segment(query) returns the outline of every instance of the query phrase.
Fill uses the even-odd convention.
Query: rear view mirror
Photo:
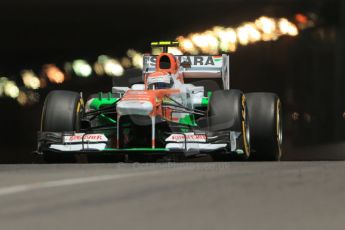
[[[115,94],[119,94],[121,98],[129,89],[128,87],[112,87],[112,93]]]

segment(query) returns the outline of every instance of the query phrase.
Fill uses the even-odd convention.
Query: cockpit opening
[[[171,68],[171,64],[170,59],[168,56],[162,56],[160,59],[159,68],[162,69],[169,69]]]

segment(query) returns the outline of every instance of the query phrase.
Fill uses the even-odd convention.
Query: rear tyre
[[[208,119],[210,131],[233,131],[241,133],[241,137],[239,142],[237,148],[242,150],[244,154],[227,154],[217,153],[213,155],[214,160],[220,161],[231,160],[245,160],[249,158],[250,154],[250,127],[247,112],[246,98],[242,92],[238,90],[218,90],[213,93],[210,99],[209,106],[209,119]]]
[[[247,94],[246,93],[249,116],[249,124],[251,128],[251,146],[252,150],[251,159],[259,161],[277,161],[281,159],[282,153],[282,141],[283,137],[282,132],[282,116],[281,103],[279,98],[276,94],[270,93],[251,93]]]
[[[41,131],[50,132],[59,132],[80,131],[80,126],[81,114],[84,109],[83,105],[83,101],[79,93],[68,91],[53,91],[48,94],[45,101],[42,112],[41,125]],[[45,162],[50,163],[70,163],[75,162],[75,156],[63,156],[59,154],[48,153],[44,153],[43,158]]]

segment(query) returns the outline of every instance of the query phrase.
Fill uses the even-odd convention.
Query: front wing
[[[137,146],[133,146],[133,148],[116,148],[113,140],[107,137],[102,133],[87,133],[65,132],[38,132],[38,142],[37,153],[42,154],[56,153],[57,154],[75,154],[108,155],[132,155],[162,156],[172,154],[177,154],[186,157],[196,156],[202,154],[223,153],[227,154],[234,153],[238,155],[244,154],[240,144],[238,144],[241,137],[241,133],[235,132],[228,132],[208,133],[204,132],[172,133],[170,135],[166,140],[165,147],[161,148],[145,148]]]

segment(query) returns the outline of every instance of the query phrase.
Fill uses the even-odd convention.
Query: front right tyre
[[[79,93],[68,91],[56,90],[49,93],[45,100],[42,112],[41,123],[41,132],[78,132],[81,127],[81,115],[84,109],[83,107],[84,103]],[[64,156],[60,154],[56,154],[49,152],[48,153],[44,152],[43,155],[43,160],[47,163],[72,163],[76,161],[74,156]]]
[[[42,113],[41,124],[41,131],[55,132],[76,131],[80,130],[80,116],[83,109],[83,102],[81,97],[79,93],[70,91],[55,90],[49,93],[45,100]]]
[[[276,94],[272,93],[265,93],[262,92],[258,93],[250,93],[246,94],[249,117],[249,125],[251,129],[250,137],[251,141],[251,155],[250,159],[257,161],[276,161],[280,160],[282,153],[283,132],[282,123],[282,108],[281,102],[279,98]]]

